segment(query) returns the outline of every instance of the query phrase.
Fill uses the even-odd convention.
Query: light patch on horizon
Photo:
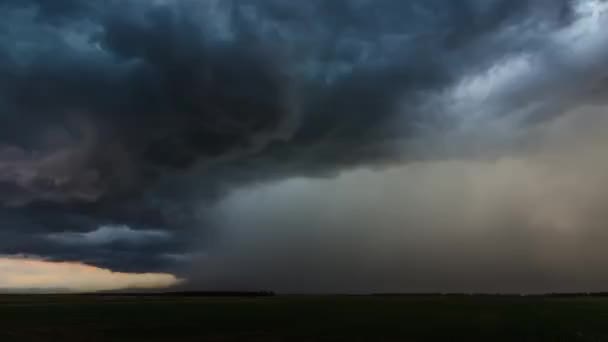
[[[136,245],[165,241],[171,238],[171,234],[165,231],[159,230],[135,230],[125,225],[107,225],[100,227],[96,230],[84,233],[76,232],[70,232],[52,233],[45,236],[51,241],[67,245],[105,245],[120,242]]]
[[[47,289],[50,293],[55,291],[70,292],[91,292],[109,290],[132,289],[151,289],[166,288],[184,282],[173,275],[166,273],[129,273],[117,272],[77,262],[56,262],[28,257],[18,256],[1,256],[0,261],[0,292],[33,291],[43,292]]]

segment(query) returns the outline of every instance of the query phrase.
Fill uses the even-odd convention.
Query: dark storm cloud
[[[41,254],[71,259],[93,259],[99,264],[134,268],[155,262],[157,256],[176,253],[210,230],[199,203],[215,199],[236,186],[297,175],[325,174],[360,165],[382,165],[400,160],[428,158],[432,152],[408,142],[416,140],[425,132],[449,130],[454,122],[427,107],[430,98],[459,82],[464,76],[484,70],[510,55],[544,49],[544,36],[569,25],[575,18],[571,1],[388,1],[152,1],[2,0],[0,5],[3,21],[0,25],[0,193],[2,234],[32,237],[1,239],[0,251]],[[165,229],[175,231],[175,239],[151,246],[125,249],[138,255],[126,258],[117,248],[56,245],[40,237],[50,233],[91,233],[103,225],[124,225],[135,230]],[[532,97],[520,105],[537,101]]]
[[[331,179],[294,178],[279,182],[238,190],[218,202],[214,211],[223,233],[223,239],[198,258],[189,274],[191,288],[270,288],[282,292],[466,292],[507,292],[511,293],[601,291],[606,287],[605,263],[608,257],[605,246],[607,237],[605,204],[608,197],[606,186],[608,159],[605,152],[608,145],[606,106],[583,108],[547,123],[531,134],[541,137],[538,146],[516,155],[510,154],[494,160],[438,160],[412,163],[381,170],[351,170]]]

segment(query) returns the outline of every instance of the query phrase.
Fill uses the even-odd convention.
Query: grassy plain
[[[84,295],[0,295],[0,341],[264,341],[608,341],[608,297],[582,297],[556,298],[551,297],[465,296],[283,296],[261,297],[100,296]]]

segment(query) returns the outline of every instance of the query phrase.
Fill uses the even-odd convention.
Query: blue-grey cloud
[[[167,266],[167,255],[188,255],[190,245],[212,245],[217,225],[203,209],[236,188],[298,176],[330,176],[357,167],[376,167],[415,161],[502,155],[535,142],[525,133],[579,105],[601,102],[605,86],[604,64],[608,61],[608,45],[602,31],[604,1],[589,0],[398,1],[394,0],[355,0],[290,2],[273,0],[185,1],[0,0],[0,135],[0,237],[0,252],[45,254],[59,259],[84,260],[108,267],[144,269]],[[151,244],[94,244],[86,249],[76,243],[50,244],[46,236],[65,241],[87,240],[100,227],[123,227],[142,235],[162,228],[173,238]]]
[[[102,226],[93,231],[82,233],[69,232],[51,233],[45,237],[52,242],[69,245],[76,245],[93,246],[106,245],[116,243],[123,243],[135,245],[147,244],[156,242],[170,240],[171,234],[162,230],[134,230],[127,226],[121,226]]]

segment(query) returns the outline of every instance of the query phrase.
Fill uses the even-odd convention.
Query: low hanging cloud
[[[102,226],[93,231],[83,233],[73,232],[50,233],[45,237],[53,242],[69,245],[97,246],[106,245],[114,243],[122,243],[136,245],[143,245],[158,242],[168,241],[171,237],[171,233],[161,230],[134,230],[129,227],[124,225],[118,226]]]
[[[56,262],[30,257],[18,257],[2,256],[0,260],[0,292],[34,291],[39,292],[52,291],[83,292],[126,289],[158,289],[177,285],[182,281],[171,274],[161,273],[121,273],[76,262]]]
[[[605,152],[608,147],[606,107],[590,107],[581,109],[535,131],[528,146],[515,155],[493,159],[436,161],[423,161],[386,169],[349,171],[330,179],[299,178],[237,191],[219,203],[213,211],[222,233],[222,241],[206,255],[198,258],[195,268],[190,273],[196,286],[215,288],[269,288],[284,292],[505,292],[528,293],[555,291],[603,291],[608,277],[604,267],[608,260],[605,204],[608,200],[608,158]]]

